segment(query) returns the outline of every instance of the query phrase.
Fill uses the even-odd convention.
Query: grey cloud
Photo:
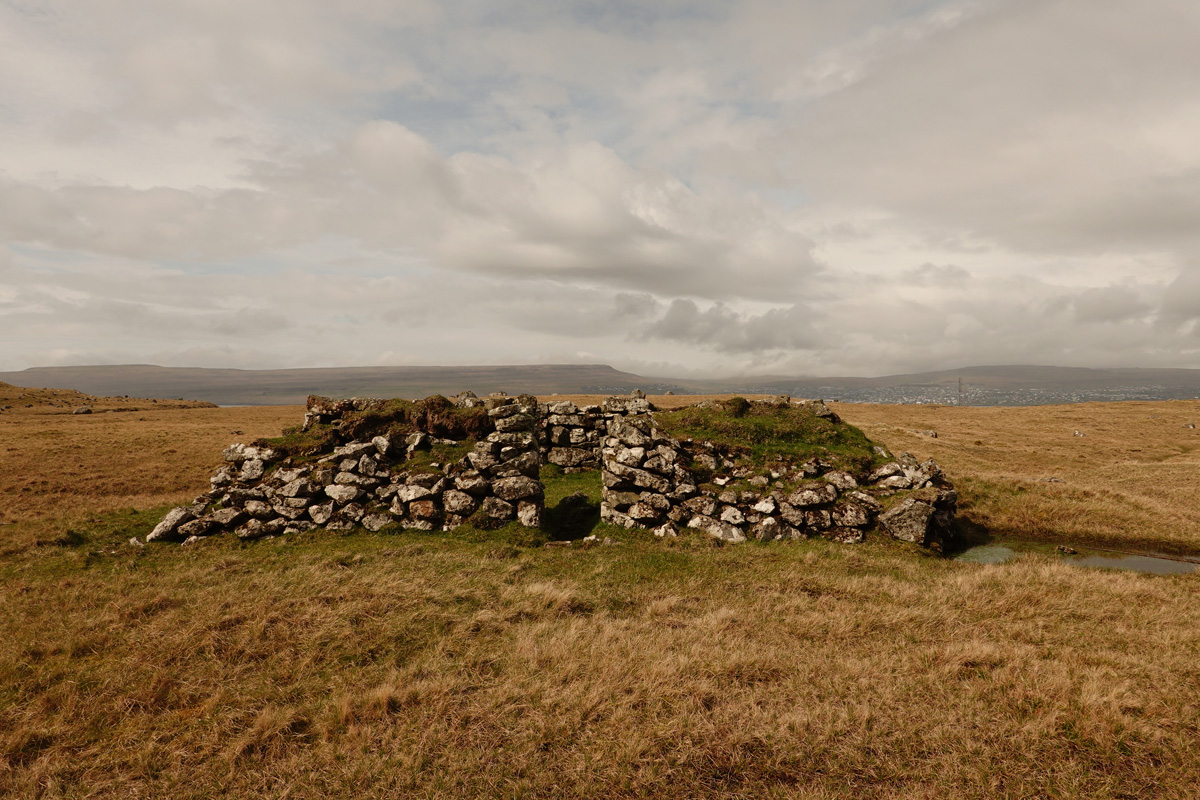
[[[904,283],[917,286],[945,286],[957,288],[963,287],[970,279],[970,273],[966,270],[953,264],[947,265],[936,265],[928,262],[916,268],[906,271],[900,276],[900,280]]]
[[[1200,320],[1200,261],[1190,264],[1190,269],[1182,270],[1170,284],[1163,293],[1162,308],[1162,315],[1165,323],[1173,327]]]
[[[1183,236],[1174,214],[1139,213],[1137,206],[1160,209],[1193,205],[1179,189],[1180,176],[1200,165],[1200,151],[1183,133],[1196,125],[1192,76],[1200,69],[1200,52],[1194,45],[1200,18],[1196,5],[1178,0],[1155,0],[1139,5],[1136,16],[1121,2],[1003,2],[879,63],[856,84],[814,103],[792,132],[792,176],[807,181],[822,195],[880,206],[937,229],[965,228],[1024,248],[1097,250],[1144,245],[1148,236],[1160,240],[1163,226]]]
[[[659,338],[693,344],[724,353],[746,353],[777,349],[797,350],[814,347],[818,342],[809,314],[801,307],[795,306],[785,309],[772,309],[758,315],[736,313],[720,302],[703,311],[691,299],[675,299],[669,306],[663,316],[644,329],[642,338]]]
[[[1139,297],[1135,288],[1128,286],[1112,286],[1085,290],[1074,298],[1073,306],[1076,319],[1082,322],[1091,322],[1106,323],[1119,322],[1144,315],[1152,309],[1152,305]]]
[[[1055,210],[1055,214],[1028,222],[1027,232],[1038,241],[1059,249],[1098,249],[1118,246],[1126,248],[1154,248],[1167,241],[1178,247],[1191,246],[1200,241],[1200,227],[1195,223],[1200,217],[1200,167],[1173,174],[1131,177],[1115,181],[1102,192],[1096,192]]]
[[[88,4],[53,2],[0,7],[0,312],[7,328],[29,334],[0,348],[7,367],[65,358],[209,359],[249,364],[582,359],[716,371],[886,372],[986,361],[1198,364],[1195,337],[1200,334],[1200,104],[1195,100],[1200,7],[1186,0],[1148,0],[1135,10],[1115,0],[851,0],[835,3],[732,2],[443,4],[386,0],[147,3],[119,0]]]
[[[695,296],[773,298],[795,294],[817,270],[808,239],[788,229],[766,209],[728,197],[702,195],[665,176],[632,168],[608,149],[595,144],[567,147],[558,159],[532,167],[499,158],[465,154],[443,159],[426,140],[394,122],[373,122],[360,127],[340,147],[286,165],[256,164],[248,175],[260,188],[221,190],[68,186],[53,190],[0,179],[0,233],[10,240],[138,258],[232,258],[305,243],[333,233],[385,250],[420,253],[449,268],[515,277],[569,279],[670,294],[685,283]],[[724,277],[736,270],[741,278],[732,284]]]
[[[630,319],[645,319],[655,315],[661,310],[661,303],[651,295],[643,293],[639,294],[629,293],[617,293],[613,299],[613,305],[616,318],[621,320]]]

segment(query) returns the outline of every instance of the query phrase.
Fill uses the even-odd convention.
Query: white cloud
[[[987,362],[1199,366],[1200,104],[1194,97],[1200,10],[1187,0],[1149,0],[1138,5],[1078,0],[852,0],[827,5],[748,0],[727,4],[437,3],[191,0],[0,3],[0,331],[0,370],[53,362],[130,360],[241,366],[592,359],[650,371],[879,373]]]

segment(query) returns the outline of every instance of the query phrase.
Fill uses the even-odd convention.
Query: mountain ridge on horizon
[[[1127,367],[1111,368],[1061,367],[1046,365],[990,365],[870,377],[850,376],[825,377],[773,375],[706,379],[649,377],[619,370],[605,363],[459,366],[311,367],[260,370],[237,368],[165,367],[149,364],[36,367],[0,374],[0,381],[25,386],[39,382],[47,388],[71,389],[104,396],[182,397],[229,405],[278,405],[303,403],[307,395],[417,397],[438,393],[451,395],[469,389],[480,394],[494,391],[525,392],[536,394],[623,394],[638,388],[651,393],[699,394],[744,392],[750,394],[816,394],[856,402],[935,402],[983,405],[1040,404],[1046,402],[1076,402],[1088,399],[1171,399],[1200,397],[1200,369]]]

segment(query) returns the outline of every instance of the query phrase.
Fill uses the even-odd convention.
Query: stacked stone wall
[[[599,468],[601,442],[606,435],[608,423],[615,418],[649,413],[651,405],[641,396],[607,398],[602,404],[579,406],[569,400],[539,404],[539,441],[543,462],[557,465],[567,472],[576,472]]]
[[[671,438],[655,426],[653,415],[609,419],[601,450],[603,497],[600,516],[610,523],[653,530],[657,536],[676,536],[682,527],[695,529],[731,544],[753,538],[763,541],[821,537],[843,542],[861,542],[874,526],[894,537],[926,546],[939,546],[950,534],[958,498],[933,460],[920,463],[907,453],[859,478],[814,458],[801,465],[759,469],[743,462],[727,448],[706,441],[696,442]],[[688,467],[693,464],[708,477],[702,484]]]
[[[859,542],[873,527],[901,540],[937,547],[951,532],[957,496],[933,460],[922,463],[905,453],[864,475],[852,475],[814,458],[803,464],[754,468],[729,448],[711,442],[674,439],[658,428],[645,396],[611,397],[598,405],[578,406],[570,400],[539,404],[532,395],[479,397],[467,392],[453,399],[458,408],[484,407],[493,430],[457,459],[434,463],[426,452],[435,445],[463,448],[468,443],[434,438],[427,432],[346,441],[309,463],[294,463],[271,450],[236,443],[224,451],[225,464],[211,479],[211,489],[192,503],[169,513],[146,540],[191,540],[226,532],[248,539],[320,528],[339,531],[359,526],[376,531],[391,523],[422,530],[450,530],[469,521],[486,528],[515,520],[528,527],[540,526],[545,507],[540,464],[552,463],[569,472],[600,469],[602,486],[601,518],[608,522],[672,537],[689,527],[727,542],[784,540],[818,536],[844,542]],[[386,400],[367,398],[336,400],[310,396],[303,430],[319,424],[338,428],[350,414],[383,410]],[[777,398],[775,403],[787,403],[840,422],[822,402]]]
[[[223,451],[225,463],[210,479],[211,489],[188,506],[172,510],[146,539],[188,541],[228,531],[246,540],[313,529],[344,530],[359,526],[376,531],[391,523],[422,530],[450,530],[470,521],[485,528],[515,520],[530,528],[540,526],[544,505],[544,485],[539,481],[540,463],[537,441],[536,400],[505,397],[482,400],[494,429],[459,459],[443,463],[430,460],[428,452],[434,445],[461,447],[468,443],[434,438],[423,432],[398,436],[380,435],[364,441],[348,441],[309,463],[295,463],[271,449],[235,444]],[[350,411],[367,411],[382,407],[383,401],[364,399],[337,401],[310,397],[304,428],[317,424],[334,424]]]

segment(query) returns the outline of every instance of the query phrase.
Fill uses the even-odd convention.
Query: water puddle
[[[1115,555],[1090,555],[1064,556],[1064,562],[1082,567],[1129,570],[1147,574],[1173,575],[1196,573],[1200,565],[1192,561],[1143,555],[1113,554]],[[981,564],[1002,564],[1014,559],[1020,550],[1013,547],[994,543],[974,546],[954,556],[953,560]]]
[[[1127,555],[1109,557],[1094,555],[1069,559],[1070,563],[1082,566],[1115,569],[1122,569],[1151,574],[1188,574],[1196,572],[1198,564],[1190,562],[1149,556]]]

